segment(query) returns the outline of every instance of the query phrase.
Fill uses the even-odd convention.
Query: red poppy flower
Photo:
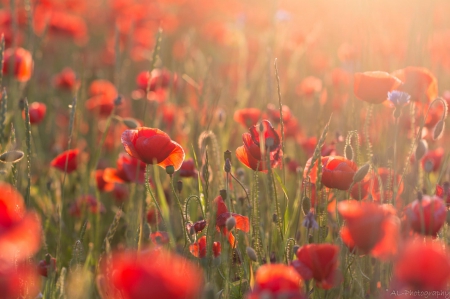
[[[358,200],[367,199],[368,194],[371,194],[373,201],[380,203],[381,197],[379,181],[377,176],[370,172],[361,182],[355,184],[352,188],[351,193],[351,197]],[[387,190],[385,186],[393,186],[394,180],[394,176],[391,170],[381,167],[377,169],[381,180],[383,188],[383,203],[391,202],[393,195],[392,189]],[[404,188],[404,184],[402,180],[400,175],[396,174],[396,181],[395,181],[398,186],[396,200],[396,206],[401,207],[403,203],[401,197]]]
[[[67,67],[62,70],[59,74],[55,75],[53,82],[56,88],[64,90],[72,91],[77,90],[80,84],[80,80],[78,80],[76,74],[72,69]]]
[[[296,93],[303,96],[310,97],[317,93],[319,93],[322,89],[322,80],[313,76],[310,76],[303,79],[300,84],[297,85],[296,89]]]
[[[113,193],[112,191],[115,200],[118,202],[122,202],[128,199],[129,197],[129,192],[127,186],[123,185],[124,184],[115,183],[114,186]]]
[[[275,106],[275,105],[271,103],[267,105],[267,115],[273,123],[278,124],[280,123],[280,112],[279,107]],[[282,106],[283,118],[283,123],[286,125],[291,119],[293,117],[291,112],[288,106],[284,105]]]
[[[246,133],[242,134],[244,145],[236,149],[236,155],[240,162],[246,166],[254,170],[263,171],[267,171],[266,162],[266,158],[261,155],[260,140],[259,132],[257,128],[258,124],[249,129],[250,133]],[[281,160],[282,153],[280,143],[280,139],[278,134],[267,119],[262,121],[264,142],[265,146],[264,152],[269,151],[271,166],[276,167]]]
[[[438,232],[442,227],[446,221],[447,211],[446,206],[444,202],[440,197],[436,196],[430,196],[424,195],[420,200],[418,199],[408,205],[405,210],[406,220],[411,226],[411,229],[415,232],[436,237]]]
[[[335,188],[341,190],[347,190],[350,186],[353,180],[353,177],[358,168],[356,164],[352,161],[340,156],[330,156],[321,158],[322,166],[322,177],[321,181],[323,185],[329,188]],[[309,176],[312,183],[316,183],[317,169],[318,162],[317,160],[311,171]],[[304,169],[304,179],[307,179],[308,170],[311,166],[312,158],[310,158],[307,162]]]
[[[2,264],[2,267],[0,269],[0,294],[3,299],[12,299],[21,298],[32,299],[39,295],[41,280],[37,268],[27,263],[20,263],[19,265],[11,264]]]
[[[138,87],[146,92],[148,86],[150,91],[154,91],[158,89],[165,89],[169,87],[172,81],[176,88],[177,82],[177,74],[172,75],[171,72],[165,69],[154,69],[151,74],[147,71],[142,71],[144,72],[139,73],[136,79]]]
[[[437,184],[435,189],[435,193],[438,197],[442,198],[447,205],[448,207],[450,204],[450,184],[447,182],[446,182],[442,185]]]
[[[246,299],[259,299],[268,297],[269,298],[279,299],[283,298],[290,299],[306,299],[307,297],[300,291],[300,287],[302,284],[302,278],[293,267],[282,264],[266,264],[259,267],[256,273],[255,281],[255,285],[252,291],[246,295]]]
[[[402,82],[396,77],[385,72],[375,71],[373,72],[355,73],[354,78],[354,93],[357,98],[363,101],[374,104],[379,104],[387,100],[388,92],[389,92],[398,88]]]
[[[29,108],[29,112],[30,124],[39,124],[44,118],[46,114],[46,106],[44,103],[34,102],[30,104]],[[23,118],[25,118],[25,111],[23,111]]]
[[[4,57],[3,72],[4,75],[8,75],[10,71],[9,72],[9,68],[12,62],[14,67],[12,73],[16,80],[20,82],[24,82],[28,81],[31,77],[33,70],[33,60],[30,52],[20,47],[15,49],[11,48],[7,49],[4,53]]]
[[[112,83],[106,80],[96,80],[91,83],[89,90],[89,93],[91,97],[86,101],[85,106],[87,110],[97,113],[101,116],[106,117],[110,115],[114,107],[114,100],[117,98],[118,94],[116,89]]]
[[[180,178],[181,177],[185,177],[189,178],[189,177],[193,178],[197,178],[198,173],[195,167],[195,163],[193,159],[191,158],[192,159],[185,160],[182,165],[179,171]]]
[[[105,263],[101,269],[105,279],[104,292],[108,294],[108,298],[114,299],[129,298],[135,299],[158,298],[185,299],[195,299],[199,297],[202,289],[203,281],[203,276],[200,269],[189,261],[179,256],[168,253],[161,250],[148,250],[150,251],[132,252],[127,252],[119,254],[113,254],[111,263]]]
[[[338,262],[339,246],[328,244],[310,244],[302,247],[296,252],[297,260],[293,261],[291,265],[294,267],[304,280],[309,280],[314,278],[318,287],[325,289],[329,289],[336,285],[338,272],[337,273]]]
[[[206,248],[207,243],[206,236],[202,236],[198,241],[194,243],[189,246],[189,249],[192,255],[196,256],[194,257],[202,258],[206,257],[207,251],[207,246]],[[221,252],[221,246],[220,242],[215,242],[214,241],[212,251],[213,249],[213,256],[216,257],[220,256]]]
[[[138,159],[147,164],[152,164],[156,163],[163,168],[172,165],[176,172],[181,166],[185,156],[183,148],[177,143],[171,140],[169,136],[163,131],[153,128],[141,127],[134,130],[127,130],[123,132],[121,140],[126,152],[131,156]]]
[[[138,159],[128,155],[124,153],[120,153],[117,162],[117,168],[105,168],[103,176],[104,180],[109,183],[128,183],[133,182],[143,184],[145,179],[145,174],[146,164]]]
[[[148,223],[152,225],[153,224],[160,223],[162,219],[160,214],[158,212],[156,208],[152,208],[147,211],[147,213],[146,218]]]
[[[47,261],[47,258],[43,260],[39,261],[38,266],[37,268],[38,272],[41,276],[48,277],[48,272],[51,271],[53,272],[56,271],[56,259],[52,257],[49,254],[49,261]]]
[[[426,103],[433,101],[438,95],[438,91],[437,80],[435,76],[426,68],[410,66],[393,72],[392,75],[400,79],[404,84],[399,87],[398,90],[406,92],[411,96],[410,101],[420,102],[424,101]]]
[[[38,215],[33,212],[27,212],[21,194],[8,184],[0,183],[0,260],[3,265],[6,262],[21,261],[30,257],[39,250],[41,241],[41,224]]]
[[[443,291],[448,290],[447,286],[450,279],[450,261],[448,252],[444,249],[445,245],[438,242],[423,242],[419,240],[409,242],[405,245],[401,255],[394,265],[393,274],[394,272],[394,281],[393,286],[399,291],[404,290],[427,291]]]
[[[440,147],[434,150],[430,150],[423,156],[421,161],[423,169],[428,172],[434,172],[438,171],[441,165],[443,159],[444,153],[444,148]]]
[[[152,233],[150,234],[150,238],[154,245],[163,245],[168,244],[170,240],[169,237],[168,233],[163,231],[158,231],[154,233]]]
[[[315,150],[315,148],[317,144],[317,138],[315,137],[311,137],[307,138],[304,138],[300,143],[300,145],[306,154],[308,156],[312,156]],[[331,143],[323,145],[321,151],[321,156],[332,156],[336,155],[336,148],[335,144],[331,142]]]
[[[51,166],[61,171],[65,171],[66,169],[66,160],[67,162],[67,173],[70,173],[76,170],[78,165],[77,160],[80,152],[77,148],[73,150],[68,150],[62,153],[56,157],[51,161]]]
[[[214,204],[217,205],[216,224],[216,229],[226,235],[228,234],[228,238],[231,245],[235,247],[235,239],[232,233],[227,231],[226,225],[227,218],[234,217],[236,221],[235,229],[240,230],[246,233],[250,231],[250,226],[248,217],[238,214],[234,213],[230,213],[224,202],[223,198],[219,194],[214,200]]]
[[[114,188],[114,183],[108,183],[108,182],[104,180],[103,176],[104,174],[104,170],[100,169],[99,169],[95,171],[95,177],[98,190],[102,192],[108,192],[113,190]]]
[[[236,110],[234,114],[234,120],[246,128],[256,125],[261,118],[262,117],[262,113],[259,109],[255,108],[246,108],[244,109]]]
[[[393,256],[397,253],[397,241],[400,231],[400,223],[398,217],[395,216],[395,209],[390,205],[381,205],[371,202],[361,202],[354,200],[348,200],[338,204],[338,210],[345,221],[345,225],[341,229],[341,237],[345,244],[352,250],[355,248],[362,254],[370,253],[375,257],[385,260]]]

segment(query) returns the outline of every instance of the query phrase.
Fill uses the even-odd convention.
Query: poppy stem
[[[185,241],[185,246],[184,246],[186,249],[187,244],[192,242],[192,240],[190,238],[189,233],[186,228],[187,220],[187,213],[185,216],[184,214],[182,205],[179,197],[175,189],[173,181],[173,175],[170,175],[170,183],[172,191],[175,197],[181,214],[182,220],[182,229]]]

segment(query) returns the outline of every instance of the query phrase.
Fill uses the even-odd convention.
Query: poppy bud
[[[196,222],[195,222],[193,226],[194,229],[196,233],[198,233],[202,231],[206,226],[207,223],[206,220],[200,220]]]
[[[120,95],[118,95],[114,100],[114,105],[117,106],[121,105],[122,103],[123,97]]]
[[[434,165],[433,161],[429,160],[426,160],[423,167],[425,172],[428,173],[432,172],[434,167]]]
[[[415,153],[415,157],[416,161],[417,161],[421,160],[424,155],[425,155],[428,150],[428,145],[426,141],[427,140],[421,139],[418,144]]]
[[[436,125],[433,132],[433,140],[436,140],[442,137],[444,131],[445,125],[445,123],[443,119],[441,119]]]
[[[346,159],[351,160],[353,159],[353,149],[351,145],[350,144],[345,146],[345,157]]]
[[[130,129],[134,129],[140,126],[139,122],[136,119],[132,118],[124,118],[123,120],[122,118],[122,123]]]
[[[356,183],[357,183],[364,179],[364,178],[367,174],[370,168],[370,164],[368,163],[366,163],[357,170],[353,178],[353,182]]]
[[[14,163],[18,162],[23,158],[24,154],[22,151],[16,150],[11,150],[0,155],[0,162],[7,163]]]
[[[231,160],[231,152],[230,150],[226,150],[224,153],[224,161],[228,160],[226,159]]]
[[[219,191],[219,193],[223,200],[224,199],[227,197],[227,191],[224,189],[223,189]]]
[[[183,187],[183,183],[180,179],[178,182],[177,180],[177,190],[180,194],[182,191]]]
[[[302,204],[302,208],[304,215],[308,214],[309,210],[310,212],[311,206],[311,202],[309,198],[309,197],[304,196],[306,197],[303,197]]]
[[[230,159],[227,158],[225,162],[225,164],[224,168],[225,172],[229,173],[231,170],[231,166]]]
[[[175,170],[173,165],[170,165],[166,166],[166,173],[170,175],[171,175],[173,174]]]
[[[10,66],[14,67],[11,73],[17,81],[21,82],[25,82],[29,80],[32,74],[33,70],[33,63],[32,56],[30,52],[22,48],[18,48],[14,49],[10,48],[4,52],[4,56],[3,73],[6,75],[10,73]]]
[[[257,260],[257,255],[254,249],[250,247],[247,247],[246,250],[247,255],[250,259],[251,261],[256,262]]]
[[[235,227],[236,223],[236,219],[233,217],[229,217],[226,221],[226,227],[228,231],[230,231]]]

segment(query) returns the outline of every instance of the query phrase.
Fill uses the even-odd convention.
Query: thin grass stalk
[[[171,189],[173,194],[176,199],[182,219],[182,230],[185,241],[185,249],[187,245],[187,244],[191,242],[190,238],[189,233],[186,228],[187,222],[187,213],[186,215],[184,214],[182,204],[178,195],[175,189],[173,182],[173,177],[174,176],[170,175],[170,181]]]
[[[7,108],[7,95],[6,90],[7,89],[3,88],[0,106],[0,145],[5,146],[7,142],[7,139],[5,135],[5,131],[6,123],[5,125],[6,120]]]
[[[284,154],[285,150],[285,144],[284,125],[283,116],[282,101],[280,85],[280,81],[278,69],[277,64],[277,59],[276,57],[274,64],[277,83],[278,102],[279,106],[280,117],[281,131],[281,148]],[[286,160],[282,159],[282,174],[283,184],[285,184],[285,161]]]
[[[25,203],[28,208],[30,205],[30,200],[31,178],[31,157],[32,153],[31,144],[31,127],[30,122],[29,107],[27,99],[25,98],[23,102],[24,103],[25,119],[26,137],[27,155],[27,184],[25,196]]]

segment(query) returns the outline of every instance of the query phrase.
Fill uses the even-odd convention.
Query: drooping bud
[[[22,151],[16,150],[11,150],[0,155],[0,162],[7,163],[14,163],[18,162],[23,158],[24,154]]]
[[[368,163],[366,163],[357,170],[353,177],[353,183],[357,183],[364,179],[364,178],[367,174],[370,168],[370,164]]]
[[[195,222],[193,226],[194,229],[196,233],[198,233],[202,231],[206,226],[207,223],[206,220],[200,220],[196,222]]]
[[[305,196],[304,198],[303,196],[302,203],[302,210],[305,216],[306,215],[309,213],[309,212],[311,208],[311,202],[309,198],[310,197]]]
[[[272,216],[272,220],[276,225],[278,222],[278,215],[275,213],[274,212]]]
[[[353,159],[353,149],[351,145],[350,144],[345,146],[345,157],[346,159],[351,160]]]
[[[126,126],[131,129],[134,129],[140,126],[139,122],[136,119],[132,118],[123,118],[122,121],[122,123]]]
[[[436,140],[441,138],[443,134],[445,126],[445,123],[443,119],[441,119],[436,125],[433,132],[433,140]]]
[[[251,261],[256,262],[257,260],[257,256],[256,252],[253,248],[249,247],[247,247],[246,250],[247,255],[250,259]]]
[[[428,149],[428,145],[426,140],[422,139],[420,140],[419,140],[415,153],[415,158],[417,162],[422,159],[423,156],[427,153]]]
[[[230,217],[226,220],[226,227],[228,231],[231,231],[236,225],[236,219],[232,216]]]

